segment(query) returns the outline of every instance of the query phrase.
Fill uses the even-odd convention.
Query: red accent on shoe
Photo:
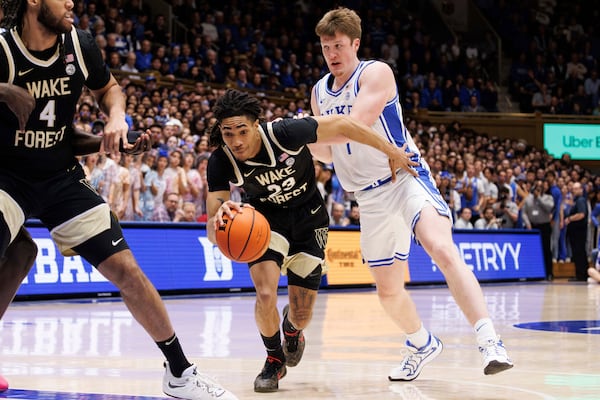
[[[0,376],[0,392],[2,392],[6,391],[9,387],[8,381],[4,378],[5,377]]]

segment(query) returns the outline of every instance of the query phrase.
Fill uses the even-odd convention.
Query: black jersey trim
[[[11,83],[11,85],[14,81],[15,75],[15,65],[14,60],[7,41],[5,37],[4,36],[0,36],[0,44],[4,50],[6,57],[6,62],[8,66],[8,76],[7,83]]]
[[[54,54],[47,60],[43,60],[39,59],[31,54],[16,31],[16,28],[12,28],[9,32],[13,39],[16,45],[19,50],[28,61],[35,65],[46,68],[52,66],[58,59],[60,54],[58,45]],[[63,40],[62,36],[58,40]]]
[[[299,154],[305,146],[301,146],[298,150],[293,150],[286,148],[279,142],[274,133],[273,127],[273,123],[268,123],[267,126],[268,133],[275,145],[279,147],[279,149],[285,152],[295,156]]]

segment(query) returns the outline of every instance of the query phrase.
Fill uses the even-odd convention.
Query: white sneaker
[[[392,369],[388,377],[389,381],[411,381],[417,378],[423,367],[437,357],[441,352],[443,348],[442,342],[430,333],[428,343],[424,346],[418,349],[408,341],[406,343],[406,348],[407,354],[402,361],[399,366]]]
[[[484,374],[487,375],[495,374],[511,368],[514,366],[512,361],[508,356],[507,352],[503,345],[502,341],[499,338],[495,340],[491,339],[484,345],[479,347],[479,350],[483,357],[483,362]]]
[[[203,374],[198,373],[194,364],[186,369],[180,378],[174,377],[171,372],[168,362],[165,362],[165,374],[163,380],[163,392],[168,395],[176,398],[190,400],[238,400],[238,398],[230,392],[225,389],[213,379]]]

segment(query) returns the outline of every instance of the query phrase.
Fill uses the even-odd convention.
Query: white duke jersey
[[[345,190],[351,192],[377,186],[377,181],[387,178],[391,175],[388,162],[388,157],[380,151],[370,146],[352,141],[344,144],[331,145],[335,172]],[[366,66],[378,61],[361,61],[355,71],[341,89],[334,92],[331,88],[334,78],[329,72],[317,82],[314,92],[321,115],[340,114],[349,115],[359,90],[359,79]],[[388,141],[400,147],[407,143],[407,150],[416,154],[411,158],[421,164],[415,168],[421,175],[428,176],[429,168],[421,158],[419,151],[412,138],[404,126],[402,111],[397,91],[395,97],[387,102],[383,111],[372,127],[376,131]],[[407,171],[400,170],[398,178],[400,179]]]

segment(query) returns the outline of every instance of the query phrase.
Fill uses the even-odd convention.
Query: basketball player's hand
[[[8,92],[6,97],[11,99],[11,101],[7,101],[6,104],[10,110],[14,113],[18,120],[19,124],[19,129],[24,132],[27,120],[35,107],[35,98],[30,95],[28,91],[20,86],[10,84],[6,86]]]
[[[128,133],[128,142],[129,146],[125,146],[121,140],[121,148],[122,152],[127,154],[138,155],[144,153],[152,148],[152,141],[150,131],[146,130],[145,132],[135,132],[140,134],[136,137],[132,137],[131,132]],[[131,142],[133,138],[135,141]]]
[[[415,155],[415,153],[406,151],[407,146],[406,142],[402,147],[398,147],[394,146],[392,153],[388,155],[389,160],[388,160],[391,172],[392,182],[396,182],[396,171],[401,168],[405,170],[410,174],[416,177],[418,174],[412,167],[420,165],[418,163],[410,158]]]
[[[126,151],[133,147],[132,145],[127,142],[127,134],[130,128],[124,118],[109,118],[109,119],[105,126],[103,136],[103,150],[107,153],[115,154],[121,151],[121,150]],[[122,150],[121,148],[121,141],[123,141]]]
[[[232,210],[235,210],[237,212],[242,212],[244,207],[255,208],[249,204],[240,202],[236,202],[231,200],[226,200],[228,201],[223,202],[217,211],[215,215],[215,230],[218,230],[220,226],[224,225],[223,219],[223,215],[227,215],[230,219],[234,217]]]

